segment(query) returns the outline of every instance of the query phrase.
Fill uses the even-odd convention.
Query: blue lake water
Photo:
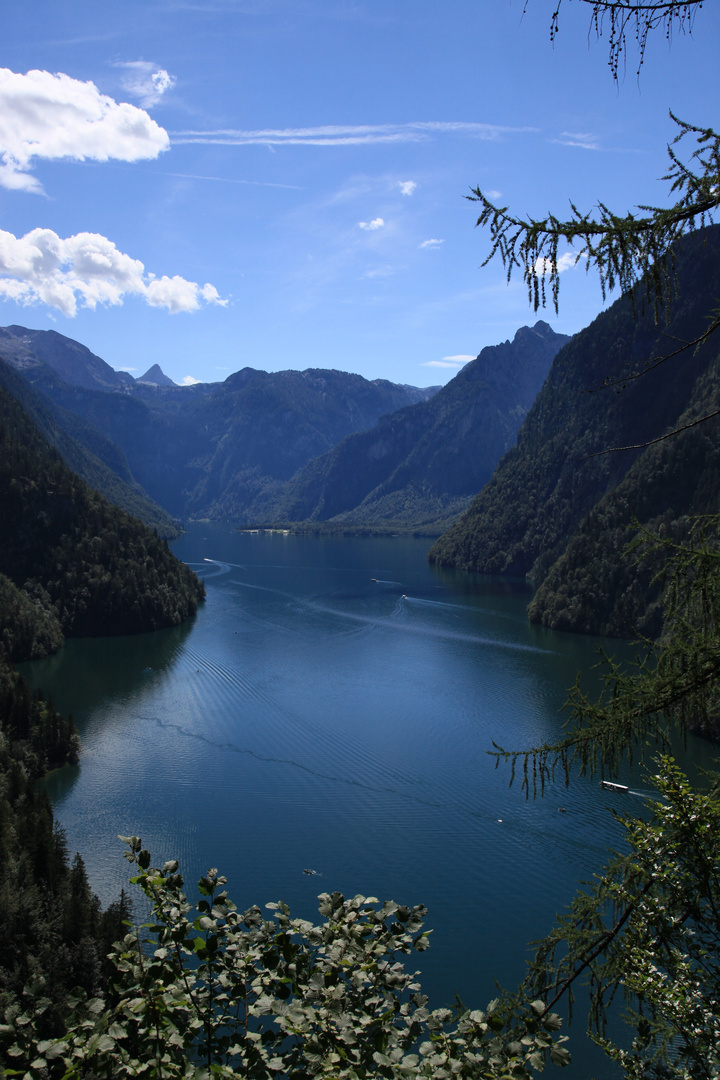
[[[31,678],[76,718],[84,746],[80,766],[55,772],[46,782],[72,851],[82,852],[94,888],[107,903],[128,879],[117,834],[139,834],[157,861],[178,857],[189,887],[210,865],[220,868],[239,907],[283,898],[297,915],[313,919],[317,892],[335,890],[428,905],[431,949],[416,959],[433,1006],[451,1003],[456,991],[469,1007],[483,1007],[495,994],[495,978],[511,988],[523,974],[530,940],[546,933],[581,879],[592,877],[619,836],[608,807],[628,806],[587,778],[550,789],[542,800],[528,800],[488,754],[494,742],[511,749],[555,739],[562,728],[561,706],[578,670],[595,664],[598,641],[533,628],[524,617],[529,593],[524,583],[433,570],[426,562],[428,540],[307,537],[238,533],[230,525],[195,524],[173,547],[205,579],[208,598],[195,619],[179,629],[120,639],[68,641],[59,655],[25,667]],[[573,1027],[574,1064],[565,1077],[614,1076],[602,1056],[585,1046],[580,1023]]]

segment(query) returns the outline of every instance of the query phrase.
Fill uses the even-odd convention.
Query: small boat
[[[624,793],[627,793],[629,789],[628,785],[624,785],[604,780],[602,780],[599,785],[607,790]]]

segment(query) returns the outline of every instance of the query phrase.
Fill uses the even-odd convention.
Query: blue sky
[[[619,87],[609,73],[607,47],[590,36],[587,4],[566,0],[555,45],[549,42],[550,1],[535,0],[480,0],[141,0],[112,5],[76,0],[5,0],[0,26],[0,323],[55,329],[86,344],[115,367],[141,374],[156,361],[174,381],[216,381],[245,366],[266,369],[330,367],[413,385],[446,382],[466,359],[536,320],[520,278],[507,285],[499,262],[482,268],[489,236],[474,228],[476,208],[464,198],[476,184],[522,215],[566,214],[570,196],[583,211],[601,200],[623,213],[641,202],[665,201],[666,144],[675,134],[668,110],[695,124],[718,127],[720,3],[707,0],[691,36],[651,37],[639,83],[634,52]],[[598,283],[579,266],[562,274],[559,315],[543,314],[558,331],[573,333],[594,318],[602,304]]]

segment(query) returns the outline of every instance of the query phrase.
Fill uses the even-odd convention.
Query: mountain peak
[[[174,386],[178,385],[163,372],[159,364],[156,363],[143,375],[136,380],[137,382],[150,383],[159,386]]]

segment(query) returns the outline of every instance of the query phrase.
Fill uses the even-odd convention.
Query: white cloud
[[[431,121],[417,121],[403,124],[363,125],[330,125],[302,128],[248,130],[244,129],[184,130],[173,133],[173,144],[197,143],[219,145],[266,145],[270,147],[280,145],[336,146],[381,143],[414,142],[426,140],[433,135],[444,134],[466,136],[494,142],[506,134],[536,132],[536,127],[513,127],[475,122]]]
[[[463,366],[467,363],[475,359],[475,356],[468,354],[455,354],[457,355],[447,356],[440,360],[436,360],[424,362],[421,366],[425,366],[448,369],[453,368],[457,369]]]
[[[437,248],[445,242],[444,239],[431,238],[424,241],[419,244],[419,248]]]
[[[0,187],[42,193],[42,186],[29,172],[35,158],[106,161],[110,158],[129,162],[155,158],[170,146],[167,132],[137,106],[118,102],[100,93],[92,82],[82,82],[67,75],[34,70],[24,75],[0,68]]]
[[[361,229],[368,231],[375,231],[384,227],[385,223],[383,219],[378,217],[369,222],[359,222],[358,225]]]
[[[594,134],[588,133],[561,132],[560,136],[550,141],[563,145],[591,150],[599,150],[600,146],[597,138]]]
[[[166,308],[171,313],[196,311],[202,303],[226,305],[212,284],[200,286],[179,276],[158,278],[146,272],[142,262],[119,251],[113,242],[99,234],[82,233],[63,239],[50,229],[36,228],[20,239],[0,229],[0,297],[25,305],[43,303],[73,318],[79,306],[93,309],[98,305],[121,305],[129,295],[141,296],[150,306]]]
[[[202,381],[190,375],[187,375],[182,378],[181,385],[185,386],[189,386],[198,384]]]
[[[117,370],[124,371],[130,373],[134,372],[134,371],[138,370],[137,367],[125,366],[127,367],[122,367]]]
[[[557,272],[561,273],[574,267],[583,254],[577,255],[572,252],[567,252],[560,256],[557,261]],[[550,258],[542,257],[537,259],[534,265],[534,273],[539,276],[544,276],[552,271],[553,267],[553,262]]]
[[[483,192],[487,198],[493,201],[496,201],[500,199],[502,194],[501,192],[494,189],[491,189]]]
[[[121,80],[123,88],[140,102],[143,108],[150,108],[156,105],[167,91],[175,85],[176,78],[163,69],[156,69],[156,66],[146,61],[117,62],[116,66],[124,69],[125,73]]]
[[[411,180],[409,181],[399,182],[400,191],[403,196],[411,196],[417,188],[417,183]]]

